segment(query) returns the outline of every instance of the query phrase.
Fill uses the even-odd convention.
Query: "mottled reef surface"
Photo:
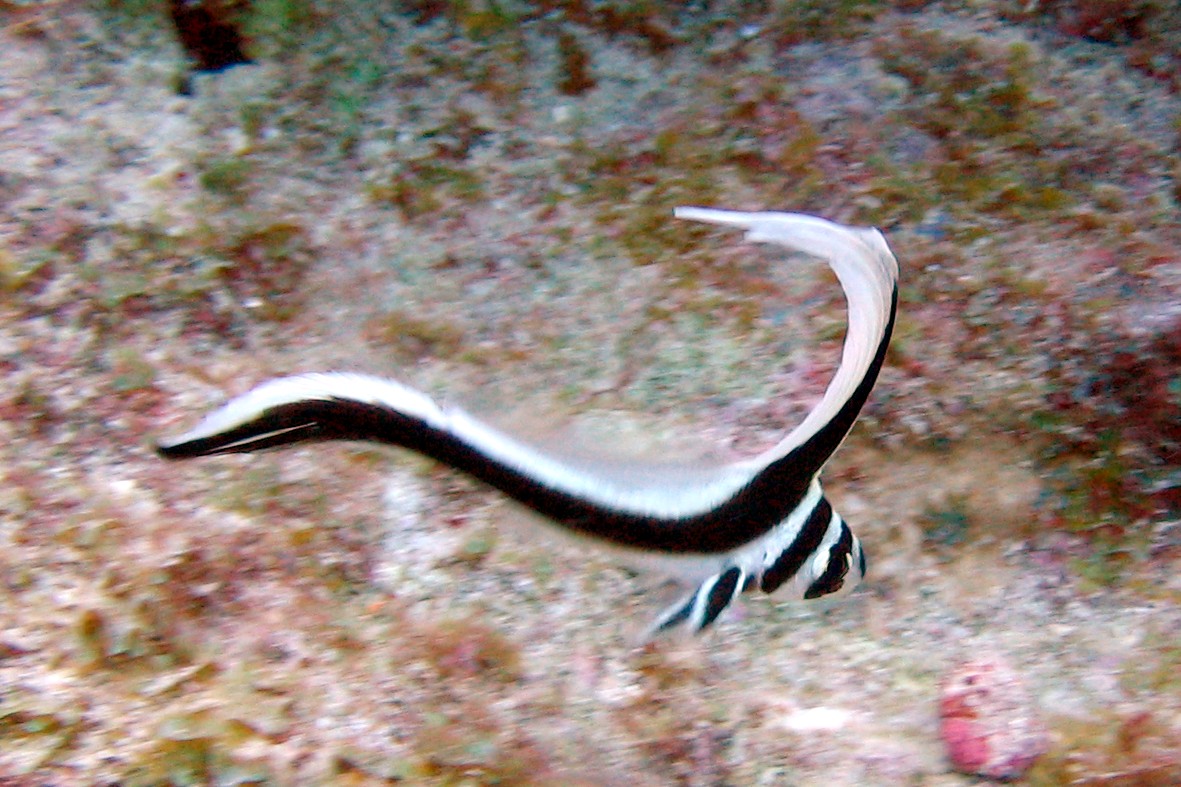
[[[1181,10],[1153,0],[879,0],[657,3],[573,0],[374,3],[280,0],[216,4],[252,62],[213,73],[195,72],[163,2],[1,2],[0,15],[0,784],[971,785],[978,780],[954,772],[938,735],[941,680],[967,660],[998,658],[1023,682],[1049,729],[1049,750],[1023,778],[1033,784],[1169,785],[1181,780]],[[790,605],[752,596],[701,640],[636,642],[667,590],[661,579],[576,544],[543,537],[530,518],[483,488],[418,458],[352,444],[168,465],[151,454],[152,440],[271,375],[331,368],[387,374],[525,429],[645,457],[670,449],[731,457],[769,445],[816,401],[840,352],[844,300],[824,267],[748,246],[731,234],[673,222],[676,204],[803,211],[884,228],[903,266],[897,337],[869,408],[825,474],[831,498],[866,543],[872,573],[862,590],[835,605]]]

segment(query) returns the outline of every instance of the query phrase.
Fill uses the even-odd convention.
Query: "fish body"
[[[848,299],[848,327],[839,367],[817,406],[774,446],[754,457],[706,468],[670,465],[632,473],[605,472],[542,449],[396,381],[353,373],[312,373],[274,379],[224,404],[186,433],[158,442],[157,452],[169,459],[254,451],[314,441],[357,440],[389,444],[413,450],[489,484],[563,530],[670,566],[692,589],[655,619],[652,632],[706,629],[743,592],[757,590],[787,598],[808,599],[849,592],[865,575],[866,559],[861,544],[822,493],[819,472],[847,435],[877,379],[891,336],[897,305],[897,262],[879,231],[848,227],[803,214],[677,208],[676,217],[744,229],[748,240],[775,244],[825,260],[834,270]]]

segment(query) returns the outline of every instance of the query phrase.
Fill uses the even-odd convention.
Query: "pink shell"
[[[942,684],[939,709],[941,737],[954,767],[962,772],[998,779],[1016,778],[1025,773],[1048,748],[1049,735],[1029,693],[1015,672],[999,659],[991,658],[962,663],[946,676]]]

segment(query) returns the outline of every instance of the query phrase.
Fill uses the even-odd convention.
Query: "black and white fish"
[[[896,312],[898,264],[880,231],[849,227],[804,214],[731,211],[686,207],[675,210],[676,217],[744,229],[749,241],[775,244],[827,261],[847,295],[848,325],[839,366],[817,406],[775,446],[751,458],[712,467],[597,468],[541,449],[395,381],[353,373],[314,373],[274,379],[223,405],[186,433],[159,442],[158,453],[169,459],[258,450],[314,441],[359,440],[389,444],[416,451],[483,481],[567,531],[666,565],[693,589],[655,619],[653,632],[682,628],[698,631],[711,625],[742,591],[758,590],[794,600],[849,592],[866,574],[866,559],[859,541],[823,495],[818,474],[849,432],[876,381],[890,340]]]

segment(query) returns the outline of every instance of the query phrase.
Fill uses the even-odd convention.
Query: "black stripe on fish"
[[[740,595],[746,585],[746,575],[738,566],[730,566],[724,571],[705,580],[691,593],[678,601],[658,617],[652,629],[657,632],[666,632],[681,626],[695,632],[700,631],[712,625],[723,611]]]
[[[762,591],[768,594],[774,593],[782,584],[796,575],[805,561],[811,557],[824,539],[833,517],[833,510],[826,498],[822,496],[791,543],[776,557],[774,562],[761,574],[759,586]]]
[[[853,536],[847,525],[841,522],[841,534],[837,542],[829,550],[826,567],[819,577],[808,587],[804,594],[804,599],[813,599],[839,591],[842,587],[846,576],[852,565],[853,555]]]

